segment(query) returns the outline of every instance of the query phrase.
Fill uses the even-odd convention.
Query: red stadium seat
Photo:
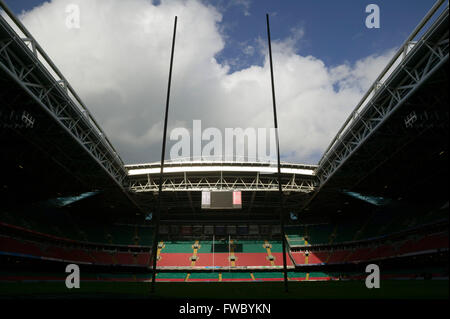
[[[22,241],[15,239],[1,236],[0,239],[0,251],[14,253],[29,255],[36,256],[42,256],[42,252],[38,245],[28,241]]]
[[[318,264],[325,263],[329,255],[329,252],[311,252],[309,253],[308,264]]]
[[[196,255],[200,258],[196,261],[196,266],[210,267],[214,266],[227,267],[231,265],[228,258],[229,258],[229,254],[227,253],[216,253],[215,252],[214,257],[212,253],[200,253]]]
[[[166,266],[177,267],[175,266],[186,267],[191,266],[191,262],[190,258],[192,255],[192,253],[161,253],[160,255],[160,259],[157,263],[157,267]]]
[[[135,262],[133,254],[128,252],[127,253],[123,252],[119,252],[114,256],[116,256],[118,264],[125,265],[131,265],[135,264]]]
[[[233,254],[237,257],[237,259],[235,263],[236,266],[270,266],[270,261],[265,257],[267,257],[267,253],[237,253]]]
[[[304,252],[293,252],[291,253],[294,259],[295,263],[300,265],[305,264],[305,256]]]

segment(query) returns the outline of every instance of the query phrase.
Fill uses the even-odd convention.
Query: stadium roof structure
[[[248,162],[224,162],[212,161],[184,162],[172,161],[165,164],[163,171],[164,175],[163,191],[181,191],[226,190],[251,191],[278,191],[277,166],[270,163]],[[286,192],[296,192],[309,193],[315,190],[317,183],[315,175],[316,165],[307,165],[283,163],[281,168],[282,180],[282,189]],[[152,192],[158,190],[158,186],[156,177],[160,172],[160,165],[158,161],[157,163],[134,165],[126,165],[130,182],[130,188],[135,192]]]
[[[300,213],[300,220],[317,220],[351,211],[356,212],[371,204],[362,199],[370,196],[398,201],[448,200],[448,62],[449,40],[448,1],[439,0],[411,34],[362,99],[331,143],[318,165],[309,165],[282,163],[281,169],[286,212]],[[0,164],[6,170],[2,174],[1,199],[7,206],[92,192],[101,194],[81,200],[93,202],[98,197],[97,205],[123,215],[145,215],[155,209],[157,185],[154,178],[159,170],[159,163],[125,165],[101,128],[75,91],[28,31],[0,0],[0,7],[6,14],[0,16],[0,141],[2,145]],[[278,220],[278,198],[275,191],[277,186],[276,167],[268,163],[249,162],[185,161],[166,162],[164,173],[162,221],[222,220],[239,221]],[[234,189],[242,191],[243,209],[239,212],[200,212],[200,190]]]
[[[205,214],[200,214],[201,191],[242,191],[243,212],[234,213],[230,212],[226,213],[227,218],[241,219],[245,216],[274,218],[274,210],[278,205],[277,193],[278,189],[277,166],[272,163],[250,162],[216,161],[210,160],[208,161],[169,161],[164,166],[164,176],[162,188],[164,192],[163,199],[164,205],[172,217],[176,219],[201,219],[215,217],[221,219],[225,218],[223,212],[209,212]],[[282,188],[286,195],[286,208],[293,209],[299,206],[307,195],[314,191],[318,184],[315,175],[316,165],[308,165],[283,163],[281,168]],[[145,198],[145,193],[157,195],[160,169],[160,162],[147,164],[127,165],[131,190]]]

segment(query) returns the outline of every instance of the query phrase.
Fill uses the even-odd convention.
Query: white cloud
[[[250,11],[251,1],[249,0],[225,0],[225,4],[221,1],[219,0],[217,4],[218,5],[221,12],[225,11],[234,6],[239,7],[242,9],[242,13],[246,16],[251,16]]]
[[[249,0],[234,0],[231,2],[233,2],[237,5],[238,5],[242,6],[243,10],[245,16],[250,16],[250,12],[249,10],[251,5],[251,1]]]
[[[228,65],[221,65],[213,58],[224,48],[225,40],[220,31],[221,15],[217,9],[194,0],[178,1],[162,1],[158,6],[144,0],[54,0],[20,16],[24,23],[78,92],[118,150],[126,163],[159,161],[161,146],[161,131],[165,101],[174,15],[178,15],[178,21],[169,122],[170,127],[184,126],[191,130],[192,119],[201,119],[204,128],[212,126],[222,129],[226,127],[273,127],[270,79],[267,55],[263,66],[252,66],[230,74]],[[364,58],[354,64],[347,64],[331,67],[315,57],[296,55],[296,43],[303,35],[303,29],[294,29],[291,37],[273,43],[276,90],[282,152],[287,160],[315,163],[339,128],[392,55],[393,51]],[[80,5],[80,29],[66,29],[65,24],[65,7],[72,3]]]
[[[255,52],[255,48],[251,45],[246,45],[248,46],[244,47],[243,52],[244,54],[252,56],[250,55],[253,55]]]

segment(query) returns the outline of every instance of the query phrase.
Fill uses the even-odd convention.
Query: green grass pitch
[[[182,282],[164,282],[156,283],[156,293],[150,293],[151,282],[81,282],[80,289],[66,289],[64,282],[1,282],[0,287],[0,298],[130,298],[150,298],[154,299],[165,298],[184,299],[188,298],[193,299],[199,298],[204,299],[449,299],[449,280],[386,280],[381,282],[381,287],[377,289],[367,289],[363,281],[305,282],[289,282],[289,292],[284,292],[284,286],[283,282],[195,282],[188,283]]]

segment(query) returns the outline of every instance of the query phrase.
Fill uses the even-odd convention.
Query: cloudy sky
[[[169,120],[169,131],[177,126],[191,130],[193,119],[201,119],[203,128],[269,128],[273,126],[270,74],[268,59],[265,13],[270,13],[275,77],[282,160],[315,164],[342,124],[398,48],[433,4],[435,0],[397,1],[379,0],[375,2],[380,8],[381,25],[379,29],[367,29],[365,8],[370,2],[357,0],[349,1],[323,0],[319,1],[217,0],[154,1],[148,0],[7,0],[6,2],[22,21],[70,82],[98,121],[126,163],[150,162],[160,160],[162,132],[174,15],[178,16],[177,39],[175,52]],[[80,28],[67,28],[67,5],[76,4],[80,11]]]

